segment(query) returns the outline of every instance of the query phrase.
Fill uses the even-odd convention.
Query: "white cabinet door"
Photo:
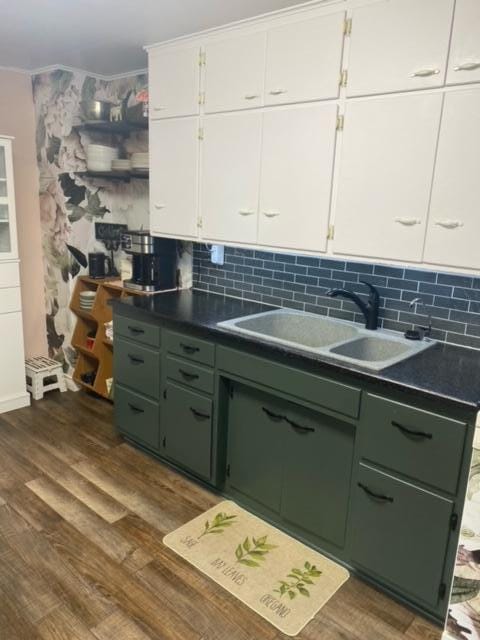
[[[24,352],[23,329],[22,316],[20,312],[0,314],[0,334],[9,338],[3,342],[0,382],[0,402],[20,396],[26,393]]]
[[[200,46],[177,49],[167,49],[151,50],[149,54],[149,81],[150,103],[150,118],[154,119],[170,117],[194,115],[199,113],[200,73],[199,57],[200,53]]]
[[[454,0],[384,0],[374,4],[358,8],[353,11],[351,39],[349,57],[347,95],[352,96],[391,92],[441,86],[445,79],[445,75]]]
[[[10,139],[0,139],[0,260],[16,258],[17,254],[16,220],[13,176],[12,143]]]
[[[197,237],[198,205],[199,118],[170,119],[152,122],[150,128],[150,226],[153,235],[171,236],[181,238],[193,238]]]
[[[275,109],[264,113],[263,139],[258,242],[268,246],[301,250],[324,251],[326,247],[330,205],[331,185],[335,147],[337,106],[333,104],[323,105],[314,104]]]
[[[292,103],[337,97],[339,92],[339,80],[343,47],[343,36],[345,12],[336,13],[286,25],[270,30],[267,36],[267,57],[265,91],[265,103],[271,105],[286,103]]]
[[[442,102],[442,94],[414,94],[403,96],[393,96],[355,101],[348,104],[345,118],[336,209],[334,252],[376,258],[416,261],[421,260],[433,173]]]
[[[424,258],[425,262],[480,270],[480,88],[462,91],[446,93],[442,119],[437,160],[432,195]]]
[[[262,114],[257,112],[242,112],[240,113],[218,115],[205,118],[203,125],[204,133],[202,156],[201,208],[202,228],[202,238],[213,242],[222,241],[242,243],[255,243],[257,235],[258,203],[259,193],[261,141]]]
[[[227,111],[251,108],[263,105],[266,37],[266,33],[255,33],[241,36],[231,36],[225,40],[211,43],[206,45],[205,86],[205,109],[207,113]]]
[[[480,0],[456,0],[456,6],[447,77],[447,84],[480,82]]]

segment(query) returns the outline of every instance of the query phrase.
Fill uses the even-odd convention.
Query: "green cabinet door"
[[[284,468],[281,514],[284,519],[340,547],[344,546],[349,501],[355,433],[355,427],[320,413],[310,411],[294,404],[288,403],[284,412],[285,433]]]
[[[230,488],[250,498],[273,511],[278,512],[280,508],[283,454],[284,421],[279,417],[284,411],[274,396],[240,384],[235,383],[232,387],[232,396],[229,401],[228,422],[228,472],[227,483]]]
[[[195,392],[180,387],[173,383],[169,382],[166,389],[166,398],[163,404],[164,439],[162,443],[164,454],[173,461],[192,473],[208,480],[211,478],[212,436],[212,414],[213,408],[211,399]]]
[[[151,400],[124,387],[117,383],[115,389],[114,417],[116,426],[124,435],[141,444],[155,450],[159,449],[160,426],[159,405]]]

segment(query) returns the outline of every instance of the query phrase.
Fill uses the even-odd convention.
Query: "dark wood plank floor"
[[[51,393],[31,407],[0,415],[0,640],[279,640],[287,637],[161,544],[163,535],[217,503],[221,499],[121,441],[112,428],[112,406],[85,393]],[[439,640],[442,631],[355,578],[349,580],[299,636],[302,640]]]

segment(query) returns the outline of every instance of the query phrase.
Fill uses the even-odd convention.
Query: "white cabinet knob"
[[[435,220],[435,225],[439,226],[446,229],[455,229],[464,226],[464,224],[462,221],[454,220]]]
[[[397,217],[394,221],[404,226],[414,226],[418,224],[421,224],[421,220],[416,218],[401,217]]]
[[[260,98],[260,96],[256,94],[246,94],[244,97],[245,100],[254,100]]]
[[[480,62],[466,62],[454,67],[454,71],[458,72],[459,71],[471,71],[476,70],[480,68]]]
[[[263,215],[268,218],[272,218],[276,217],[280,215],[280,212],[276,211],[262,211]]]
[[[269,95],[276,96],[281,95],[287,93],[287,90],[285,89],[277,88],[279,89],[274,89],[269,92],[271,94]]]
[[[242,216],[248,216],[255,215],[256,211],[255,210],[251,210],[243,209],[245,210],[241,210],[237,213]]]
[[[165,204],[161,203],[155,203],[154,205],[155,209],[160,210],[164,209],[166,206]]]
[[[440,69],[432,68],[428,68],[424,69],[420,69],[416,71],[411,74],[411,77],[427,77],[439,74],[440,73]]]

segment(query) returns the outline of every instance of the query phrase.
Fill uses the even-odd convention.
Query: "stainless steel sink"
[[[218,323],[218,326],[231,331],[260,338],[355,364],[364,368],[378,371],[417,354],[433,345],[434,341],[427,339],[420,341],[411,341],[396,333],[384,330],[370,331],[348,322],[296,311],[280,309],[263,313],[234,319]]]

